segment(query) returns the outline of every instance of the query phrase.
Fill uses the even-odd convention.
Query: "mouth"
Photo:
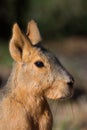
[[[74,94],[74,90],[73,90],[67,94],[64,94],[64,96],[62,96],[58,99],[61,100],[66,100],[72,98],[73,94]]]
[[[60,100],[60,99],[62,100],[66,99],[64,100],[69,99],[72,97],[74,92],[74,88],[72,86],[70,87],[71,84],[67,85],[68,84],[62,83],[60,81],[59,86],[56,85],[51,87],[47,89],[46,88],[45,95],[46,97],[50,99],[56,99]]]

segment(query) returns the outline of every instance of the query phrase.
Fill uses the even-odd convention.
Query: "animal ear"
[[[24,56],[27,55],[27,52],[28,54],[31,47],[31,45],[29,41],[24,35],[21,31],[17,23],[15,25],[14,23],[13,29],[13,33],[12,37],[10,41],[9,47],[10,53],[12,57],[15,61],[20,61],[21,62],[22,61]]]
[[[31,20],[28,24],[27,31],[27,35],[28,37],[31,41],[33,45],[39,44],[37,43],[40,42],[42,40],[39,29],[38,28],[37,23],[33,20]]]

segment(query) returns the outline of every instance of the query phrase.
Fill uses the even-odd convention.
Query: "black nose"
[[[74,80],[73,77],[69,79],[71,80],[67,83],[70,89],[73,89]]]

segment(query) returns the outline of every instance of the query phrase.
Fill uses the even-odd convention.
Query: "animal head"
[[[21,86],[26,88],[27,90],[31,92],[31,94],[39,95],[43,95],[44,96],[52,99],[56,99],[68,97],[72,95],[73,89],[73,79],[72,77],[65,69],[61,64],[59,61],[52,53],[45,49],[41,46],[40,45],[41,38],[39,30],[37,25],[33,20],[28,23],[27,34],[28,35],[24,35],[20,29],[18,25],[19,24],[14,24],[13,29],[13,34],[9,45],[10,53],[12,57],[16,62],[17,69],[16,70],[16,76],[17,86]]]

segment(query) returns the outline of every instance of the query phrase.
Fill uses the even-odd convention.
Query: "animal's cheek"
[[[71,96],[72,94],[68,87],[66,83],[59,81],[57,82],[55,81],[52,86],[49,87],[45,92],[45,96],[51,99],[65,99]]]

